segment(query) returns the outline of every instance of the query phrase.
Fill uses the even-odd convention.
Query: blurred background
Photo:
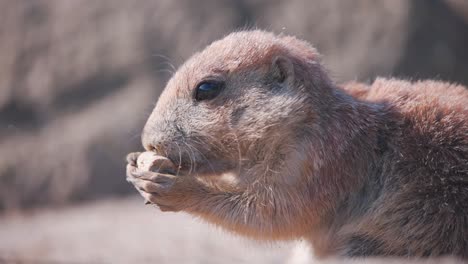
[[[261,244],[234,236],[184,214],[162,214],[156,209],[143,205],[143,201],[125,180],[125,154],[141,149],[140,132],[171,72],[193,53],[213,41],[235,30],[257,28],[294,35],[312,42],[322,54],[325,65],[336,82],[355,80],[370,82],[377,76],[394,76],[409,79],[430,78],[468,84],[468,0],[314,0],[189,1],[63,0],[0,0],[0,263],[178,263],[283,263],[292,255],[290,243]]]

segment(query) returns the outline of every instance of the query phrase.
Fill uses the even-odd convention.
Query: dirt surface
[[[227,232],[183,213],[164,213],[143,203],[142,197],[134,197],[109,199],[52,209],[41,209],[12,212],[0,217],[0,263],[33,264],[77,264],[138,263],[169,264],[251,263],[260,264],[264,263],[309,264],[317,263],[326,264],[397,264],[402,263],[425,264],[460,264],[464,262],[451,259],[437,259],[413,261],[406,259],[375,259],[336,261],[338,260],[319,261],[313,257],[309,248],[305,243],[287,242],[270,244],[246,239]]]
[[[163,213],[144,204],[140,197],[130,197],[132,198],[107,200],[72,206],[61,209],[45,209],[0,217],[0,261],[24,263],[160,263],[284,263],[290,251],[291,244],[262,244],[241,238],[221,230],[183,213]]]

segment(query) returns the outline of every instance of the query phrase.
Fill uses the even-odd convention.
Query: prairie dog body
[[[145,127],[142,136],[144,148],[170,159],[180,170],[173,176],[139,171],[132,157],[127,168],[127,177],[147,200],[158,205],[163,211],[185,211],[237,233],[261,240],[304,239],[310,243],[318,257],[338,256],[345,257],[387,256],[426,257],[450,255],[468,259],[468,92],[464,87],[436,81],[409,82],[391,79],[378,79],[371,85],[352,83],[339,87],[330,80],[320,63],[318,53],[306,42],[289,36],[277,35],[257,30],[233,33],[209,46],[189,59],[169,81]]]

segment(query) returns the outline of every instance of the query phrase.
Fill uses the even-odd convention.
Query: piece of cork
[[[161,156],[160,156],[153,152],[144,152],[138,156],[137,161],[137,167],[142,170],[147,171],[151,171],[160,173],[165,174],[174,174],[175,170],[175,166],[168,158]]]

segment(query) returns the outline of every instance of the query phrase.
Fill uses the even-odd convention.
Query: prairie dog
[[[176,176],[139,171],[134,162],[138,155],[130,155],[126,175],[146,200],[158,205],[164,211],[185,211],[237,233],[260,240],[306,239],[318,257],[354,257],[377,256],[429,257],[449,255],[468,259],[468,92],[463,86],[434,81],[409,82],[395,79],[378,79],[372,84],[351,83],[341,86],[334,84],[322,66],[317,51],[308,43],[293,37],[256,30],[233,33],[213,43],[183,64],[169,81],[143,130],[142,142],[145,149],[166,157],[180,167]]]

